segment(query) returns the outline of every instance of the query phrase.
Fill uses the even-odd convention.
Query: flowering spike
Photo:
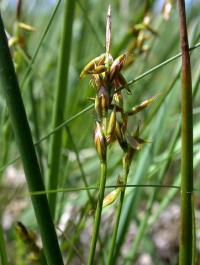
[[[110,106],[110,101],[108,89],[105,86],[101,85],[101,87],[99,89],[97,93],[97,97],[99,98],[99,115],[101,112],[101,116],[103,117],[107,116],[107,113]]]
[[[141,111],[147,107],[153,102],[156,100],[159,94],[155,96],[148,99],[144,101],[138,105],[132,108],[130,111],[126,112],[126,115],[130,116],[135,114]]]
[[[123,54],[121,55],[115,59],[111,66],[110,71],[110,79],[112,80],[114,78],[116,74],[120,72],[126,60],[126,54]]]
[[[110,142],[110,141],[115,130],[116,122],[116,109],[115,106],[110,116],[108,127],[107,132],[106,139],[109,144]]]
[[[172,9],[172,1],[166,0],[164,3],[162,10],[162,13],[165,20],[169,20]]]
[[[112,23],[111,11],[111,7],[109,4],[108,9],[107,15],[106,28],[106,54],[108,58],[110,52],[111,38],[111,29],[112,25],[111,21]]]
[[[80,75],[80,79],[83,79],[84,76],[90,74],[95,74],[95,69],[99,66],[103,66],[105,62],[105,57],[106,57],[105,53],[104,53],[99,56],[93,59],[88,63],[86,65],[82,71]]]
[[[119,196],[122,189],[123,188],[119,187],[117,188],[111,192],[104,198],[103,203],[103,208],[113,203]]]
[[[114,105],[118,107],[122,110],[123,110],[123,97],[121,93],[122,92],[116,92],[118,93],[114,93],[113,97]]]
[[[27,31],[36,31],[36,28],[28,24],[22,22],[18,22],[18,26],[22,29],[26,30]]]
[[[124,151],[126,152],[128,147],[127,143],[125,139],[124,132],[123,124],[118,122],[117,120],[115,130],[115,135],[117,139],[119,144]]]
[[[136,151],[140,150],[141,149],[141,145],[137,140],[136,138],[132,136],[127,134],[126,136],[126,140],[130,148]]]
[[[96,148],[98,154],[101,161],[104,162],[106,161],[106,140],[104,134],[103,134],[101,126],[99,122],[96,122],[96,126],[94,136],[94,141]]]

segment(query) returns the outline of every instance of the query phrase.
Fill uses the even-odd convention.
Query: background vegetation
[[[159,93],[157,100],[149,107],[130,119],[130,130],[134,131],[139,123],[142,138],[149,140],[135,156],[130,170],[124,203],[122,210],[113,264],[155,264],[160,265],[177,264],[178,254],[180,199],[180,154],[181,150],[180,137],[180,74],[181,64],[177,5],[173,4],[168,20],[163,12],[163,1],[116,0],[104,1],[92,0],[88,1],[78,0],[66,7],[64,1],[50,1],[44,0],[22,1],[20,21],[35,27],[36,31],[16,30],[16,1],[1,0],[1,14],[9,37],[20,36],[22,40],[11,47],[12,54],[23,99],[45,186],[56,190],[57,198],[52,214],[65,264],[86,264],[87,260],[92,229],[94,209],[90,202],[97,199],[97,189],[99,181],[99,160],[93,142],[93,133],[95,116],[91,106],[91,98],[96,94],[87,77],[80,81],[79,74],[87,62],[105,51],[105,23],[108,4],[112,5],[112,39],[111,52],[114,57],[129,51],[128,59],[133,61],[122,72],[130,83],[131,95],[124,92],[126,110]],[[0,216],[1,220],[0,237],[1,252],[8,255],[9,264],[46,264],[41,249],[40,235],[24,177],[22,165],[8,115],[5,99],[2,95],[0,99],[0,165]],[[200,8],[199,1],[186,1],[188,30],[190,47],[196,46],[191,52],[192,77],[193,83],[194,153],[194,178],[197,244],[197,255],[199,261],[200,249],[199,240],[200,230],[199,201],[200,183],[199,174],[200,156],[199,91],[200,72],[199,67],[199,50],[198,46],[200,33],[199,16]],[[110,249],[112,229],[115,222],[115,213],[120,200],[116,200],[113,204],[103,209],[99,240],[95,256],[97,264],[107,264],[108,254]],[[106,194],[113,190],[121,173],[122,151],[115,143],[108,151],[108,170],[106,184]],[[138,38],[137,25],[143,23],[143,18],[148,15],[150,29],[139,29],[145,35],[144,44],[140,47],[131,49]],[[55,119],[57,92],[61,88],[57,122]],[[52,149],[52,142],[55,135],[58,145]],[[131,185],[145,185],[149,187],[131,187]],[[50,174],[54,178],[51,186],[49,179]],[[65,13],[65,28],[63,29],[63,17]],[[71,40],[70,24],[73,26]],[[54,172],[51,166],[54,160]],[[54,196],[48,195],[54,202]]]

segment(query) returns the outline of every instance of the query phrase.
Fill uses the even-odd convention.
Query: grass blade
[[[64,119],[64,114],[65,108],[64,108],[66,96],[67,96],[67,91],[66,87],[68,79],[69,64],[72,33],[73,21],[76,1],[72,0],[67,0],[69,1],[65,1],[64,12],[63,27],[62,38],[58,68],[57,80],[55,92],[55,103],[53,109],[52,128],[57,127]],[[57,188],[58,183],[59,171],[60,160],[62,140],[62,130],[56,132],[51,139],[50,145],[49,166],[50,164],[48,175],[48,189],[53,189]],[[51,211],[53,219],[55,217],[56,199],[57,198],[56,194],[50,194],[48,198]]]
[[[25,110],[15,72],[8,46],[6,35],[4,29],[3,22],[0,16],[0,36],[1,34],[0,43],[0,71],[1,85],[5,94],[9,114],[17,143],[22,160],[29,190],[31,192],[38,190],[44,190],[44,187],[40,170],[35,151],[29,126],[27,119]],[[40,230],[46,257],[49,265],[63,264],[61,253],[60,251],[56,234],[52,220],[48,204],[46,195],[42,195],[38,197],[31,197],[35,213]]]

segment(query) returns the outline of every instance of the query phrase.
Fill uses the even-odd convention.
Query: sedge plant
[[[125,192],[125,188],[127,181],[128,174],[134,153],[141,149],[142,144],[147,142],[139,137],[139,126],[133,134],[128,131],[128,121],[129,117],[137,113],[145,108],[154,101],[156,97],[151,98],[134,107],[128,111],[124,111],[123,96],[122,90],[125,89],[127,93],[131,93],[127,82],[121,71],[127,59],[127,54],[122,54],[114,60],[110,52],[111,34],[111,9],[109,5],[107,16],[106,31],[106,52],[95,58],[88,63],[80,74],[81,79],[86,75],[91,75],[91,81],[96,90],[96,96],[94,100],[95,104],[96,122],[94,136],[94,141],[100,162],[100,179],[98,199],[95,215],[93,230],[88,260],[88,265],[94,264],[95,253],[96,245],[100,227],[102,207],[105,207],[115,201],[120,194],[120,202],[116,219],[116,223],[114,227],[110,253],[108,264],[111,264],[115,245],[120,218]],[[123,172],[121,178],[119,175],[117,182],[117,188],[104,198],[104,194],[107,174],[107,148],[116,140],[124,152],[123,160]]]

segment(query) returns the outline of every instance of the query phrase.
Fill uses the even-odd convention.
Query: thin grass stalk
[[[192,101],[192,86],[191,69],[189,49],[188,40],[186,20],[185,5],[185,0],[178,0],[179,14],[180,41],[181,45],[182,55],[182,68],[181,99],[182,125],[181,140],[182,144],[181,163],[181,218],[180,237],[180,241],[179,245],[180,249],[179,254],[179,265],[185,265],[192,264],[194,257],[193,253],[194,249],[194,237],[193,233],[194,221],[193,214],[194,216],[193,187],[193,124]]]
[[[42,44],[49,30],[50,26],[51,26],[56,14],[59,7],[62,1],[63,0],[58,0],[58,1],[52,13],[43,33],[39,42],[33,55],[25,73],[23,77],[21,83],[20,81],[20,86],[22,89],[28,79],[30,72],[31,74],[32,66],[36,59],[41,47],[42,47]]]
[[[64,188],[53,190],[47,190],[32,192],[28,194],[24,194],[27,195],[38,196],[44,194],[55,193],[74,192],[90,190],[99,190],[99,187],[95,186],[89,186],[88,188],[84,187],[68,188]],[[180,189],[180,186],[176,185],[168,185],[150,184],[128,184],[126,185],[107,185],[106,184],[105,189],[114,189],[119,187],[130,188],[144,188],[148,187],[155,188],[170,188],[178,190]],[[195,190],[195,191],[200,192],[200,190],[196,189]],[[150,174],[151,175],[146,175],[149,177],[152,175]]]
[[[95,213],[95,218],[93,228],[92,237],[90,245],[89,255],[88,260],[88,265],[93,265],[94,263],[94,259],[95,255],[96,245],[98,237],[99,230],[101,218],[102,207],[104,196],[105,185],[106,181],[106,177],[107,165],[106,160],[105,162],[101,162],[100,168],[101,168],[100,182],[98,200],[97,207]]]
[[[83,167],[80,159],[79,152],[77,148],[76,144],[73,138],[70,128],[67,125],[66,128],[68,135],[70,141],[73,147],[76,157],[77,162],[80,170],[82,180],[83,180],[84,185],[86,188],[89,187]],[[87,190],[88,199],[89,199],[91,206],[94,206],[94,200],[90,192],[90,190]]]
[[[128,82],[129,86],[130,85],[138,81],[144,77],[152,73],[153,72],[154,72],[166,65],[177,59],[182,56],[182,53],[181,52],[179,53],[174,56],[173,56],[159,64],[146,71],[140,75],[133,79]],[[189,50],[190,52],[195,49],[199,47],[200,47],[200,42],[197,43],[193,46],[189,48]]]
[[[57,78],[55,92],[55,103],[53,107],[52,129],[56,127],[64,120],[65,107],[65,103],[67,94],[67,86],[69,66],[71,47],[72,31],[74,15],[76,1],[72,0],[66,0],[64,7],[64,13],[63,26],[61,46],[59,58]],[[49,161],[48,184],[48,189],[56,189],[58,185],[59,171],[61,151],[62,141],[62,131],[57,131],[51,139],[50,146]],[[48,198],[52,216],[54,219],[55,215],[57,194],[50,194]]]
[[[9,114],[17,143],[23,164],[28,187],[30,192],[44,190],[44,187],[40,170],[35,151],[29,125],[27,119],[26,114],[17,79],[8,46],[6,35],[4,29],[3,22],[0,15],[0,75],[1,85],[5,94]],[[32,202],[37,220],[41,235],[45,254],[49,265],[63,264],[62,256],[60,251],[56,234],[50,212],[46,195],[42,195],[38,197],[31,196]]]
[[[5,107],[4,106],[4,111],[3,115],[2,124],[2,126],[5,121],[5,127],[3,131],[3,135],[2,136],[3,140],[1,143],[1,144],[3,147],[1,158],[2,164],[3,164],[7,161],[8,151],[8,145],[10,133],[10,122],[7,120],[6,122],[7,115],[7,111]],[[6,247],[6,242],[4,234],[4,232],[2,224],[2,213],[0,213],[0,253],[1,261],[2,265],[8,265],[8,257]],[[0,171],[0,182],[1,184],[3,174],[3,170],[1,173]]]
[[[116,219],[112,235],[110,251],[109,250],[108,265],[114,264],[113,263],[113,255],[115,250],[117,235],[120,219],[123,205],[125,193],[125,187],[121,192],[120,197],[120,201],[117,210]],[[127,180],[129,172],[131,161],[130,159],[127,159],[128,155],[127,152],[124,156],[123,161],[123,175],[122,180],[123,178],[123,184],[125,185],[127,184]]]

